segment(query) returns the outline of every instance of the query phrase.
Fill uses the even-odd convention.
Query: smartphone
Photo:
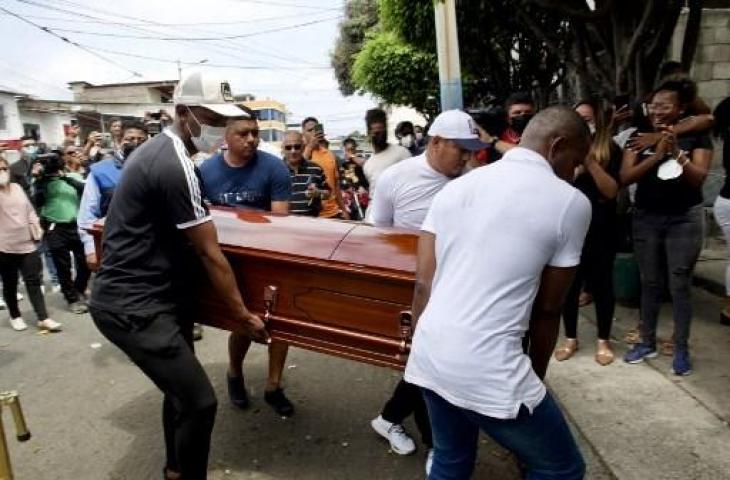
[[[101,133],[101,148],[107,149],[112,148],[112,139],[111,134],[107,132],[108,133]]]
[[[625,106],[629,105],[630,100],[630,96],[627,94],[621,94],[623,95],[618,95],[614,98],[613,103],[616,110],[617,110]]]
[[[322,133],[324,132],[324,128],[323,124],[319,123],[317,123],[316,125],[315,123],[314,129],[315,133]]]

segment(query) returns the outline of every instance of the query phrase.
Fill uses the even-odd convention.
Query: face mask
[[[0,187],[4,187],[8,185],[9,183],[10,178],[9,173],[8,171],[3,171],[1,172],[0,173]]]
[[[533,115],[529,114],[524,114],[526,115],[521,115],[514,117],[510,120],[510,124],[513,130],[520,134],[523,133],[529,121],[532,119]]]
[[[414,143],[414,139],[412,135],[406,135],[400,139],[400,143],[403,147],[408,149],[412,147]]]
[[[374,133],[371,137],[371,141],[373,145],[379,147],[383,147],[387,145],[387,132],[377,132],[379,133]]]
[[[32,146],[23,147],[23,150],[26,155],[31,158],[35,158],[36,154],[37,154],[38,150],[37,146],[32,145]]]
[[[191,135],[191,140],[198,151],[209,153],[215,148],[217,148],[223,141],[225,133],[225,127],[213,127],[205,124],[201,124],[190,110],[189,111],[192,117],[200,128],[200,135],[196,137],[192,135],[192,132],[188,126],[189,131]]]
[[[138,145],[134,143],[123,143],[122,146],[120,153],[121,153],[121,159],[126,160],[137,147]]]

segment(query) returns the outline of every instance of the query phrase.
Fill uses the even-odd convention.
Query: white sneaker
[[[396,453],[400,455],[408,455],[413,453],[416,449],[414,441],[406,432],[402,425],[389,422],[380,415],[371,421],[371,426],[378,434],[387,439],[390,443],[391,449]]]
[[[41,285],[40,288],[42,294],[45,295],[46,292],[45,285]]]
[[[61,331],[62,324],[53,320],[50,318],[46,318],[45,320],[39,321],[37,325],[39,329],[43,330],[47,330],[52,332],[56,332]]]
[[[61,290],[61,286],[58,284],[53,284],[52,287],[51,292],[54,293],[59,293]]]
[[[19,292],[17,292],[17,297],[16,295],[17,301],[20,301],[24,300],[24,296]]]
[[[16,318],[10,318],[9,322],[10,322],[11,327],[16,331],[22,331],[27,329],[27,325],[22,318],[23,317],[18,317]]]
[[[430,448],[427,453],[427,457],[425,469],[427,478],[430,474],[432,468],[434,456],[434,449]]]

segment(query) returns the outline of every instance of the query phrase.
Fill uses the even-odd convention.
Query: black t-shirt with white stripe
[[[323,192],[330,193],[323,170],[315,164],[304,160],[296,169],[289,168],[292,184],[289,202],[289,212],[294,215],[301,215],[317,217],[322,209],[322,203],[319,195],[314,195],[308,196],[308,185],[313,184],[318,192]]]
[[[200,175],[190,158],[181,139],[169,129],[137,148],[125,163],[124,169],[107,214],[103,242],[103,260],[94,282],[90,305],[95,308],[121,314],[150,315],[174,310],[189,291],[194,279],[190,269],[198,263],[183,230],[211,220],[207,207],[202,201]]]

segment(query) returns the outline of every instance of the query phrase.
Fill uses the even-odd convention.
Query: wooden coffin
[[[219,241],[234,270],[240,290],[249,309],[268,319],[268,328],[273,339],[304,348],[367,363],[399,369],[404,367],[410,347],[410,316],[406,312],[410,309],[414,285],[417,242],[417,235],[403,230],[377,228],[372,226],[332,220],[276,215],[251,211],[215,208],[211,210],[219,237]],[[238,327],[207,282],[201,292],[203,312],[201,320],[204,324],[232,331]],[[93,227],[99,253],[103,222]]]

